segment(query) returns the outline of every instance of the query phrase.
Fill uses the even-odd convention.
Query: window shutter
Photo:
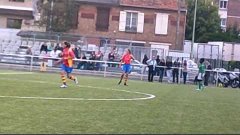
[[[156,17],[156,23],[155,30],[155,34],[158,34],[167,35],[168,31],[168,21],[169,15],[167,14],[158,13]]]
[[[122,11],[120,11],[120,15],[119,24],[119,31],[125,31],[126,23],[126,14],[127,16],[126,12]]]
[[[139,33],[143,33],[144,29],[144,13],[138,13],[138,18],[137,31]]]

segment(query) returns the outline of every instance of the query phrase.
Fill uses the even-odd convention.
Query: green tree
[[[196,21],[196,25],[195,42],[208,42],[209,40],[209,36],[213,36],[212,35],[221,33],[220,20],[220,18],[218,14],[218,8],[212,3],[215,1],[211,0],[198,0],[197,16]],[[187,40],[191,40],[192,38],[193,26],[194,14],[195,4],[195,0],[187,0],[188,6],[187,24],[186,31],[186,38]]]
[[[40,23],[42,25],[46,25],[47,27],[47,31],[60,32],[66,32],[71,29],[75,27],[77,24],[78,7],[74,0],[48,0],[47,1],[41,4],[42,11],[42,15]],[[51,11],[51,2],[53,1],[53,7]],[[51,20],[53,21],[50,21]]]

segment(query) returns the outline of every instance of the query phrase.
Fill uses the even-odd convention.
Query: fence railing
[[[60,72],[60,65],[55,63],[55,61],[59,60],[62,58],[57,58],[45,56],[22,55],[18,54],[8,54],[0,53],[0,68],[2,62],[3,66],[5,64],[24,65],[24,67],[28,66],[27,67],[30,72],[40,69],[42,63],[46,63],[44,64],[49,66],[46,67],[49,69],[55,70],[59,70]],[[103,77],[114,76],[116,77],[120,75],[122,71],[121,70],[121,63],[119,62],[101,61],[97,60],[75,59],[74,58],[75,63],[75,67],[73,68],[77,69],[75,73],[82,73],[87,74],[86,71],[88,71],[89,75],[93,75],[92,72],[98,73],[103,75]],[[132,65],[131,63],[132,69],[131,76],[141,80],[146,80],[147,76],[147,70],[148,65],[146,65],[139,63],[133,63]],[[239,75],[238,82],[240,79],[240,72],[225,71],[213,70],[206,70],[206,72],[209,72],[215,80],[213,81],[215,81],[214,85],[218,87],[220,83],[225,83],[223,82],[219,82],[220,78],[219,79],[219,75],[223,73],[228,74],[232,73],[237,74]],[[198,69],[196,68],[189,68],[187,69],[188,77],[188,82],[194,82],[195,78],[196,77],[198,73]],[[178,79],[179,84],[183,83],[183,68],[181,67],[171,67],[171,73],[173,69],[177,69],[178,74],[177,72],[178,78],[177,76],[176,80]],[[162,68],[165,74],[167,67],[165,66],[156,66],[156,68]],[[155,80],[160,77],[159,76],[155,76]],[[164,79],[166,80],[167,78],[164,74]],[[15,69],[19,69],[18,67]]]

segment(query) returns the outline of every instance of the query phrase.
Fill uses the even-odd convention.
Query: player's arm
[[[69,54],[70,58],[73,59],[75,58],[75,55],[73,51],[71,50],[70,49]]]

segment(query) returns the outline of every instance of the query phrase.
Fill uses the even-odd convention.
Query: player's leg
[[[120,80],[118,84],[120,85],[121,84],[124,77],[125,73],[123,72],[120,77]]]
[[[124,85],[127,86],[128,77],[128,73],[126,73],[125,76],[125,80]]]
[[[127,86],[128,86],[127,83],[129,74],[131,71],[131,65],[126,65],[125,79],[124,85]]]
[[[67,75],[68,79],[72,80],[77,84],[78,84],[78,80],[77,77],[76,77],[71,74],[73,69],[74,68],[68,67]]]
[[[121,74],[119,83],[117,84],[120,85],[121,84],[125,74],[126,70],[126,65],[123,65],[122,69],[123,73]]]
[[[67,86],[65,74],[66,73],[66,69],[65,65],[62,65],[61,78],[63,84],[62,84],[61,88],[66,88]]]

